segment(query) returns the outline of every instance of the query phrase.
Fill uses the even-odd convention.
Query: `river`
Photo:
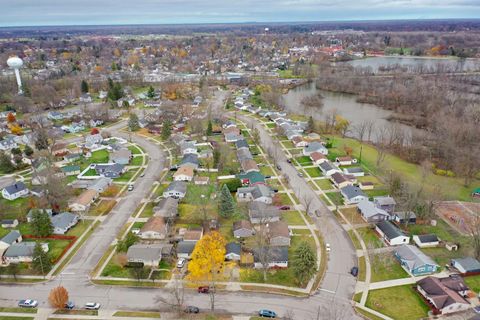
[[[312,117],[316,120],[324,120],[326,115],[331,111],[336,110],[338,114],[350,121],[352,128],[367,120],[372,120],[376,129],[393,124],[386,119],[393,113],[391,111],[385,110],[374,105],[365,103],[360,103],[356,101],[356,95],[330,92],[316,89],[314,81],[292,89],[287,93],[283,95],[283,101],[287,111],[292,113],[301,114],[306,114],[302,106],[301,101],[306,97],[311,96],[319,92],[324,96],[323,101],[324,105],[319,112],[311,112]],[[397,123],[397,125],[407,133],[410,134],[416,129],[410,126]],[[347,135],[353,137],[357,137],[355,130],[350,130]],[[375,132],[371,138],[375,141]]]

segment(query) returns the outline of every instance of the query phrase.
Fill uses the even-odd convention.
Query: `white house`
[[[23,197],[29,194],[29,190],[26,186],[22,181],[18,181],[13,184],[6,187],[2,190],[2,195],[5,199],[10,200],[14,200],[18,198]]]
[[[420,248],[436,247],[440,244],[440,240],[436,235],[432,234],[428,234],[426,235],[413,235],[412,239],[416,245]]]
[[[375,229],[382,239],[386,243],[391,246],[408,244],[410,240],[410,237],[406,235],[392,223],[389,221],[382,221],[377,224]]]

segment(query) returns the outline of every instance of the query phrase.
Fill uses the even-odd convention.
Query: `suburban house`
[[[197,149],[195,141],[185,141],[180,144],[180,148],[182,155],[191,154],[197,154]]]
[[[18,146],[18,145],[13,138],[9,137],[0,140],[0,149],[1,151],[5,151],[19,147]]]
[[[290,246],[290,231],[288,227],[288,224],[282,221],[277,221],[275,222],[270,222],[266,225],[268,236],[269,241],[270,239],[270,246]]]
[[[17,219],[5,219],[1,221],[1,227],[6,229],[10,228],[14,228],[18,226],[18,222],[19,223]]]
[[[318,166],[322,163],[328,161],[327,157],[323,154],[319,152],[312,152],[310,155],[310,159],[311,159],[314,165]]]
[[[414,212],[410,211],[406,212],[395,212],[393,219],[397,224],[405,224],[405,223],[408,219],[408,224],[416,224],[416,215]]]
[[[236,151],[238,161],[241,162],[248,159],[253,159],[253,157],[249,149],[239,149],[241,150],[237,150],[237,153]]]
[[[271,268],[275,267],[278,268],[288,268],[288,247],[272,247],[270,248],[260,248],[254,249],[254,268],[259,269],[263,268],[262,261],[262,256],[267,255],[264,250],[268,250],[268,256],[269,256],[268,263],[268,267]]]
[[[187,166],[193,167],[191,168],[195,170],[198,168],[199,164],[198,155],[194,154],[185,154],[182,159],[179,165],[180,167]]]
[[[480,263],[477,259],[470,257],[466,257],[464,258],[460,258],[452,259],[450,265],[456,269],[462,274],[475,274],[480,273]]]
[[[32,262],[33,258],[33,254],[36,243],[32,241],[30,242],[24,242],[14,243],[8,247],[3,256],[4,262],[8,264],[11,263]],[[43,250],[48,253],[49,248],[47,243],[42,243],[41,245]]]
[[[157,216],[169,219],[175,218],[177,216],[178,212],[178,199],[175,199],[171,197],[166,197],[168,198],[163,198],[159,201],[158,205],[153,208],[154,216]]]
[[[299,148],[302,147],[306,147],[308,144],[308,142],[304,140],[301,136],[294,136],[291,140],[295,147]]]
[[[431,305],[443,315],[467,310],[471,307],[470,303],[465,299],[467,292],[469,289],[464,282],[462,278],[458,276],[454,277],[440,278],[429,276],[417,282],[417,290]]]
[[[22,236],[18,230],[12,230],[2,238],[0,240],[0,257],[2,257],[4,253],[12,244],[19,243],[22,241]]]
[[[5,199],[10,200],[14,200],[28,195],[29,191],[25,184],[21,181],[18,181],[11,185],[5,187],[2,191],[2,195]]]
[[[187,185],[185,182],[181,181],[172,181],[163,193],[163,197],[168,198],[166,197],[171,197],[176,199],[180,199],[185,197],[187,189]]]
[[[51,217],[51,220],[53,228],[53,234],[65,234],[71,228],[75,226],[78,222],[78,215],[67,212],[63,212]]]
[[[130,162],[132,158],[132,153],[129,149],[125,148],[121,148],[121,149],[114,151],[111,153],[109,158],[111,162],[123,165],[128,165]]]
[[[255,172],[259,172],[260,170],[257,164],[254,160],[250,159],[247,159],[240,162],[242,170],[244,173]]]
[[[427,234],[425,235],[413,235],[412,239],[416,245],[420,248],[436,247],[440,244],[440,239],[434,234]]]
[[[109,163],[105,164],[95,164],[94,167],[95,170],[98,175],[110,178],[117,178],[121,176],[124,173],[125,169],[125,165],[116,163]]]
[[[56,157],[64,156],[65,154],[69,153],[69,151],[67,147],[67,144],[62,142],[56,142],[51,148],[52,154]]]
[[[113,179],[111,178],[104,177],[100,177],[92,182],[87,188],[89,190],[94,190],[99,193],[101,193],[105,191],[113,182]]]
[[[80,166],[76,165],[68,165],[60,167],[61,172],[66,176],[72,176],[79,175],[81,171],[80,168]]]
[[[365,173],[362,168],[358,167],[347,167],[349,168],[344,168],[343,171],[346,174],[351,175],[357,177],[361,177],[365,175]]]
[[[236,196],[238,201],[255,201],[262,202],[268,204],[272,203],[273,192],[267,185],[259,184],[251,187],[246,187],[238,188]]]
[[[27,214],[27,222],[30,223],[32,222],[32,219],[34,211],[38,210],[39,211],[43,211],[47,213],[50,218],[53,216],[53,211],[50,209],[41,209],[33,208],[32,210],[31,208]]]
[[[88,135],[85,139],[85,147],[89,149],[93,149],[96,148],[102,143],[103,139],[102,135],[100,133],[96,133],[98,134]]]
[[[169,244],[134,244],[128,248],[127,254],[127,258],[129,263],[143,263],[144,266],[149,267],[157,268],[163,256],[169,255],[171,251],[173,246]]]
[[[410,240],[410,237],[406,235],[398,228],[394,224],[389,221],[382,221],[377,224],[375,230],[381,237],[384,242],[391,246],[406,244],[408,244]]]
[[[363,199],[358,203],[357,208],[358,212],[360,213],[362,217],[366,222],[373,223],[382,221],[387,220],[389,220],[390,216],[387,212],[383,210],[376,207],[375,206],[371,201],[364,199]]]
[[[350,185],[340,189],[340,191],[345,200],[345,204],[354,204],[358,203],[363,200],[368,200],[368,197],[364,194],[360,188],[355,186]]]
[[[265,177],[259,172],[255,171],[251,171],[247,173],[242,173],[236,176],[241,180],[242,185],[247,186],[253,186],[257,184],[264,184],[265,182]]]
[[[328,177],[335,173],[336,172],[340,172],[342,171],[328,161],[326,161],[321,163],[320,163],[319,167],[323,174]]]
[[[373,201],[376,207],[377,207],[384,210],[390,214],[393,215],[395,210],[396,201],[392,197],[388,196],[378,196],[373,198]]]
[[[231,242],[225,245],[226,250],[225,259],[231,261],[240,261],[241,255],[241,246],[239,243]]]
[[[154,216],[148,219],[147,221],[140,230],[138,234],[139,239],[148,240],[154,239],[157,240],[161,240],[166,238],[168,231],[168,225],[163,217]]]
[[[232,132],[230,133],[226,133],[225,136],[225,141],[228,143],[234,143],[240,140],[244,140],[244,137],[240,134],[234,133],[236,132]]]
[[[315,141],[314,142],[310,142],[303,150],[303,155],[308,156],[315,152],[318,152],[325,155],[328,155],[328,150],[322,143]]]
[[[195,247],[196,243],[197,242],[187,241],[179,241],[176,248],[176,253],[178,258],[190,259],[191,257],[191,255]]]
[[[358,184],[361,190],[373,190],[375,185],[374,184],[373,182],[369,181],[360,181]]]
[[[197,228],[187,229],[183,235],[183,241],[190,242],[195,242],[195,243],[200,240],[203,236],[203,228],[201,227]]]
[[[246,140],[239,140],[235,142],[235,146],[237,150],[244,149],[249,149],[249,146]]]
[[[330,177],[330,179],[337,188],[342,188],[349,185],[353,185],[353,183],[348,177],[343,174],[339,172],[334,172]]]
[[[174,181],[188,181],[188,182],[192,181],[194,175],[194,171],[192,167],[190,166],[182,166],[178,168],[178,170],[174,173],[173,178]]]
[[[69,203],[69,207],[71,211],[76,212],[85,212],[89,210],[90,206],[95,200],[98,196],[98,192],[94,190],[84,190],[79,196]]]
[[[255,224],[271,222],[275,222],[280,220],[280,211],[277,207],[268,205],[262,202],[254,202],[249,203],[248,208],[248,214],[251,223]]]
[[[394,254],[397,259],[405,270],[413,276],[417,276],[435,273],[439,267],[430,257],[426,255],[415,246],[411,245],[403,245],[395,249]]]
[[[253,236],[255,234],[255,230],[251,222],[247,220],[240,220],[233,223],[233,234],[235,238],[244,238]]]
[[[350,156],[347,156],[343,157],[337,157],[335,160],[336,164],[340,166],[348,166],[354,164],[352,163],[356,163],[356,160],[353,160]]]

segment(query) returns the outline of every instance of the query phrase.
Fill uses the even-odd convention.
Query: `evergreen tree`
[[[81,92],[84,93],[88,93],[89,91],[89,87],[88,83],[84,80],[82,80],[81,83]]]
[[[14,171],[15,170],[15,166],[12,163],[9,156],[2,151],[1,153],[0,151],[0,171],[3,173],[10,173]]]
[[[212,123],[210,119],[208,122],[207,131],[206,129],[206,134],[207,136],[211,136],[213,131]]]
[[[155,96],[155,91],[153,87],[151,86],[150,86],[147,92],[147,96],[149,99],[153,99]]]
[[[117,68],[117,64],[114,62],[112,62],[111,66],[111,70],[114,71],[115,71],[119,68]]]
[[[37,134],[35,142],[35,146],[37,150],[43,150],[48,149],[49,145],[48,135],[46,131],[43,129],[41,129],[41,130],[37,132]]]
[[[233,215],[235,211],[235,203],[233,198],[226,184],[223,184],[221,191],[220,197],[219,208],[219,213],[224,217],[229,217]]]
[[[136,131],[140,129],[139,121],[138,117],[135,113],[131,113],[130,116],[128,124],[130,132],[131,131]]]
[[[218,168],[221,156],[221,154],[220,152],[216,147],[213,151],[213,166],[214,168]]]
[[[30,224],[32,234],[35,236],[40,237],[46,237],[52,234],[53,230],[53,226],[51,222],[50,216],[48,214],[45,210],[34,210],[32,213],[32,220]]]
[[[24,151],[25,156],[29,157],[33,155],[34,151],[29,145],[26,145]]]
[[[49,254],[43,250],[41,244],[38,242],[36,242],[35,247],[33,252],[32,263],[32,268],[43,275],[47,274],[50,270],[52,266],[51,260]]]
[[[120,83],[114,83],[112,79],[109,78],[108,81],[109,88],[108,91],[107,96],[109,100],[116,101],[123,97],[123,89]]]
[[[297,248],[294,253],[292,261],[293,269],[295,275],[300,284],[303,284],[312,278],[316,271],[316,254],[308,242],[302,241]]]
[[[171,121],[167,119],[168,120],[165,120],[162,126],[161,136],[162,140],[168,140],[170,137],[172,129],[172,125]]]

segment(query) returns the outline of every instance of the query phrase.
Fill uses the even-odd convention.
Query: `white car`
[[[131,184],[129,185],[128,186],[128,191],[133,191],[134,190],[134,186]]]
[[[25,299],[27,300],[20,300],[18,304],[19,307],[30,308],[36,308],[38,305],[38,301],[30,299]]]
[[[90,310],[98,310],[100,308],[100,304],[95,302],[87,302],[85,305],[85,309]]]
[[[329,243],[326,243],[326,251],[329,252],[331,251],[331,248]]]
[[[186,259],[182,258],[180,258],[179,260],[178,258],[177,264],[177,268],[183,268],[186,262]]]

